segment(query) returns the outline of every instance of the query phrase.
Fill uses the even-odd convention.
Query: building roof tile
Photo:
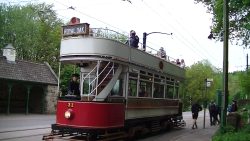
[[[57,77],[54,72],[51,68],[48,63],[36,63],[28,61],[21,60],[17,60],[14,62],[9,62],[4,56],[0,56],[0,79],[18,80],[19,81],[34,82],[39,83],[56,85],[57,83]]]

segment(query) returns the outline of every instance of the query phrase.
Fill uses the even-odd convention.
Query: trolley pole
[[[224,0],[223,7],[223,30],[224,34],[223,45],[223,97],[222,102],[221,121],[220,128],[222,132],[224,132],[224,128],[226,125],[226,115],[228,103],[228,47],[229,29],[229,0]]]

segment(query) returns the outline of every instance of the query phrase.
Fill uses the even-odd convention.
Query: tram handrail
[[[99,73],[97,75],[89,84],[90,85],[95,82],[95,79],[96,81],[99,77],[104,71],[108,66],[110,63],[109,61],[108,64],[107,63],[103,70]],[[90,92],[89,95],[91,95],[92,94],[95,89],[96,91],[96,88]],[[97,87],[98,87],[98,86],[97,85]]]
[[[90,95],[100,86],[107,77],[111,72],[114,68],[114,65],[112,65],[112,66],[106,75],[101,81],[89,94]],[[98,78],[100,76],[98,75],[96,78]],[[96,94],[97,96],[97,93]]]
[[[127,44],[125,43],[129,40],[129,36],[126,35],[110,29],[106,28],[91,28],[90,33],[90,35],[94,37],[98,37],[114,40],[119,42],[123,44]],[[146,46],[147,50],[146,53],[150,54],[154,56],[157,56],[157,52],[159,51],[149,46]],[[169,62],[174,63],[176,62],[176,58],[175,60],[174,58],[167,55],[166,54],[166,59],[162,59]],[[143,50],[143,45],[140,41],[139,44],[139,48],[137,49],[142,50]]]

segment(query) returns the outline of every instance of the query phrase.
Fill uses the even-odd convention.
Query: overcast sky
[[[223,60],[223,43],[214,41],[207,38],[210,32],[211,21],[212,15],[208,14],[205,7],[200,4],[195,4],[193,0],[130,0],[131,2],[120,0],[30,0],[33,2],[45,2],[48,4],[54,4],[54,10],[58,12],[58,17],[66,21],[70,20],[70,18],[75,16],[80,18],[81,22],[85,22],[89,23],[91,27],[96,27],[109,28],[127,34],[130,30],[134,29],[140,38],[140,42],[142,42],[142,36],[143,32],[157,32],[174,33],[170,36],[159,34],[152,34],[147,37],[147,45],[157,50],[161,47],[164,47],[168,55],[174,58],[185,59],[186,65],[190,65],[201,60],[206,59],[215,66],[222,69],[223,65],[222,58]],[[246,54],[249,50],[244,50],[243,47],[235,46],[230,44],[229,49],[229,71],[244,70],[246,67]],[[16,2],[19,0],[6,0],[9,2]],[[29,1],[18,1],[22,3],[29,2]],[[68,8],[73,7],[74,9]]]

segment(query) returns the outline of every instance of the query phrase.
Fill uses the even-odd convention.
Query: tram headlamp
[[[73,116],[73,112],[70,108],[69,110],[65,111],[64,116],[66,119],[71,119]]]

